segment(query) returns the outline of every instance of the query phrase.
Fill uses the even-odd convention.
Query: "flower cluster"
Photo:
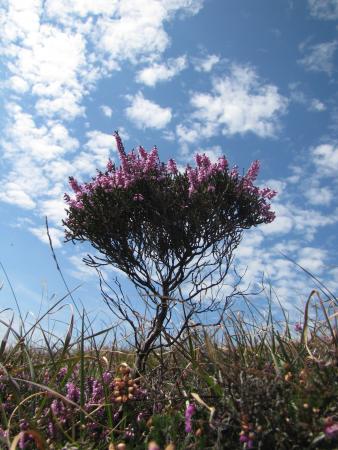
[[[275,191],[265,187],[261,189],[254,185],[260,167],[258,161],[254,161],[245,175],[240,177],[237,166],[230,169],[227,159],[222,155],[214,164],[206,154],[199,154],[195,155],[196,167],[187,166],[184,172],[180,174],[175,161],[171,159],[165,164],[159,160],[157,147],[148,152],[140,145],[137,153],[133,151],[126,153],[119,134],[115,131],[115,137],[121,166],[116,167],[110,159],[106,167],[106,172],[101,172],[88,183],[79,184],[75,178],[70,177],[69,183],[75,195],[71,198],[68,194],[65,194],[65,200],[70,207],[78,210],[84,208],[85,200],[90,198],[98,189],[108,193],[117,189],[126,190],[131,189],[142,180],[159,183],[172,178],[182,176],[186,179],[189,199],[195,194],[204,190],[211,194],[217,191],[217,175],[223,175],[234,183],[239,195],[246,193],[259,200],[259,212],[265,223],[273,222],[275,215],[270,209],[269,201],[276,195]],[[132,192],[132,199],[136,202],[141,202],[145,199],[143,193]]]

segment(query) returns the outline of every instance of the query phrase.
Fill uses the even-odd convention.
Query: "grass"
[[[257,315],[239,316],[230,311],[217,328],[195,328],[188,330],[173,347],[151,354],[145,374],[135,375],[132,369],[135,356],[131,348],[124,349],[118,342],[116,329],[94,333],[84,310],[77,316],[81,329],[76,333],[73,314],[64,338],[57,338],[43,327],[44,320],[62,304],[62,298],[34,324],[14,330],[13,321],[7,322],[0,318],[7,327],[0,345],[0,448],[5,449],[98,449],[115,450],[132,449],[267,449],[338,449],[338,365],[337,314],[333,298],[314,290],[309,296],[304,312],[302,323],[296,325],[285,318],[282,324],[272,318],[271,310],[264,322],[257,322]],[[33,336],[39,336],[43,343],[38,345]]]

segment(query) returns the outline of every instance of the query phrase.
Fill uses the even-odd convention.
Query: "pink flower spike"
[[[140,145],[138,149],[139,155],[140,155],[142,159],[146,160],[148,155],[147,151],[141,146]]]
[[[121,139],[117,130],[116,132],[115,130],[114,135],[116,141],[117,147],[118,152],[120,156],[121,157],[126,155],[124,147]]]
[[[218,157],[218,169],[221,171],[225,171],[228,167],[228,163],[227,159],[223,156],[222,155],[219,159]]]
[[[168,163],[167,164],[167,168],[168,172],[172,173],[173,174],[177,174],[177,172],[178,172],[176,163],[173,159],[169,159]]]
[[[192,417],[194,414],[196,410],[195,404],[189,403],[186,409],[185,414],[185,429],[186,433],[191,433],[192,431]]]
[[[254,160],[256,161],[253,161],[245,176],[245,179],[250,182],[253,183],[251,182],[255,181],[258,175],[260,167],[260,163],[258,160]]]
[[[73,177],[69,177],[69,184],[75,193],[81,192],[81,189],[79,184],[75,178]]]

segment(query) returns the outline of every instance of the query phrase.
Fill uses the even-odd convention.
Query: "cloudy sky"
[[[37,311],[41,298],[48,299],[55,293],[59,296],[65,293],[47,243],[44,216],[48,216],[53,243],[69,286],[83,283],[77,295],[89,310],[101,305],[95,285],[96,275],[83,266],[80,259],[90,247],[64,243],[61,221],[65,215],[63,199],[68,176],[73,175],[82,180],[88,180],[98,168],[103,168],[109,156],[116,159],[112,130],[119,129],[128,150],[141,144],[148,149],[157,144],[162,160],[173,157],[182,165],[192,161],[197,150],[216,158],[223,153],[244,171],[255,158],[261,161],[260,184],[267,184],[280,192],[273,205],[277,215],[275,222],[247,233],[237,253],[237,268],[246,271],[246,282],[256,283],[264,275],[271,283],[283,304],[290,308],[301,305],[314,283],[283,256],[288,256],[307,269],[333,289],[338,286],[337,243],[338,97],[337,93],[338,17],[338,0],[129,0],[0,0],[1,56],[0,146],[2,155],[1,162],[0,218],[1,242],[0,259],[8,274],[23,309]],[[0,276],[5,285],[0,293],[1,309],[14,304],[3,271]]]

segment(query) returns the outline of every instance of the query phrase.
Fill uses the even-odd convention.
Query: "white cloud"
[[[58,122],[50,121],[45,125],[37,126],[31,115],[23,112],[20,107],[10,104],[8,108],[10,117],[10,124],[1,142],[3,149],[3,161],[7,168],[7,174],[1,179],[2,189],[0,196],[2,201],[15,204],[24,208],[36,208],[38,200],[50,195],[56,187],[55,183],[59,180],[57,176],[61,168],[54,165],[61,162],[66,153],[72,154],[78,147],[78,141],[70,136],[66,128]]]
[[[111,118],[113,113],[113,112],[112,108],[106,105],[102,105],[100,108],[105,117]]]
[[[318,112],[322,112],[326,110],[326,107],[324,103],[317,99],[312,99],[311,103],[310,104],[309,109],[312,111]]]
[[[29,90],[29,86],[26,80],[18,76],[12,76],[9,80],[9,87],[14,91],[17,93],[22,94],[28,91]]]
[[[264,231],[263,231],[265,235],[274,235],[278,234],[280,235],[287,234],[291,232],[294,226],[294,221],[292,217],[289,213],[289,210],[281,205],[274,205],[274,211],[276,211],[276,219],[271,223],[265,226]]]
[[[329,206],[333,199],[333,194],[331,190],[327,187],[313,186],[315,187],[308,188],[304,193],[310,204],[314,205],[323,206]]]
[[[86,43],[84,38],[81,34],[63,30],[48,24],[41,24],[39,28],[32,27],[23,33],[24,28],[15,28],[16,16],[22,13],[14,12],[16,3],[11,1],[9,18],[5,26],[5,43],[2,47],[1,52],[7,60],[8,69],[13,75],[11,79],[11,86],[17,93],[21,88],[21,93],[26,92],[30,86],[31,92],[38,97],[36,107],[39,114],[51,117],[58,116],[71,119],[84,113],[84,109],[80,106],[83,96],[87,91],[86,87],[90,85],[91,67],[86,58]],[[7,30],[13,26],[13,35]],[[37,13],[34,19],[38,20],[39,15]],[[85,84],[84,76],[88,77]],[[12,23],[10,17],[13,17]]]
[[[160,63],[155,63],[139,71],[136,77],[136,81],[144,84],[148,86],[154,87],[158,82],[169,81],[187,67],[187,61],[186,56],[181,56],[177,58],[170,58],[166,63],[158,64]]]
[[[8,181],[4,184],[3,190],[0,193],[0,200],[7,203],[13,204],[20,207],[24,209],[35,209],[36,204],[30,196],[24,191],[24,187],[19,183]]]
[[[190,143],[190,144],[194,143],[200,138],[200,134],[201,130],[199,126],[190,127],[180,124],[176,126],[176,133],[180,141],[186,143]]]
[[[72,22],[74,15],[78,16],[83,19],[91,15],[95,16],[98,15],[114,15],[118,10],[118,1],[114,0],[73,0],[70,2],[67,0],[46,0],[45,7],[46,12],[49,17],[57,20],[66,25],[72,24]]]
[[[77,174],[77,176],[80,180],[84,180],[95,173],[96,169],[105,170],[107,162],[109,157],[112,157],[112,152],[116,152],[115,143],[113,136],[97,130],[93,130],[86,133],[87,141],[84,146],[84,150],[77,154],[72,161],[71,170],[68,174]]]
[[[87,255],[84,253],[82,253],[78,255],[71,255],[68,259],[72,266],[70,273],[73,277],[80,280],[84,282],[88,281],[88,279],[93,278],[97,279],[97,275],[96,271],[92,268],[88,266],[83,262],[83,257],[84,259]]]
[[[156,0],[128,0],[128,2],[124,1],[117,2],[117,12],[116,17],[102,16],[99,17],[93,30],[92,38],[96,43],[96,50],[106,56],[105,63],[107,67],[118,64],[121,59],[125,59],[134,63],[140,57],[150,55],[160,55],[168,47],[170,40],[164,29],[164,23],[174,17],[175,13],[185,12],[194,14],[197,13],[202,5],[201,1],[176,0],[170,1],[164,0],[160,1]]]
[[[53,227],[49,227],[49,232],[52,242],[54,248],[60,248],[64,239],[64,231],[60,229]],[[47,231],[45,227],[32,227],[28,229],[30,230],[29,231],[44,243],[49,244],[49,239],[47,233]]]
[[[334,20],[338,19],[338,0],[308,0],[311,15],[319,19],[330,20]]]
[[[333,58],[338,46],[338,41],[330,41],[332,42],[327,42],[313,45],[308,47],[306,45],[304,50],[307,54],[301,59],[299,61],[307,70],[319,72],[324,72],[330,75],[333,71],[334,67],[334,63]]]
[[[128,100],[130,101],[130,106],[126,108],[126,114],[129,119],[139,128],[151,128],[160,129],[165,128],[167,124],[171,121],[172,113],[170,108],[164,108],[154,102],[144,98],[143,94],[139,92],[139,93],[134,96],[128,96]]]
[[[0,20],[2,32],[2,37],[4,41],[14,41],[17,39],[22,39],[28,37],[30,34],[38,31],[40,23],[41,4],[41,0],[28,0],[24,2],[16,1],[8,1],[6,7],[3,3],[2,8],[3,15],[0,15]]]
[[[176,138],[174,132],[170,130],[165,130],[162,135],[163,139],[164,139],[170,142],[174,142]]]
[[[315,275],[322,272],[322,271],[325,266],[324,262],[327,256],[327,252],[322,249],[311,247],[305,247],[300,249],[298,253],[298,258],[297,263],[301,266]]]
[[[194,63],[195,70],[199,71],[200,72],[210,72],[216,64],[218,64],[220,60],[219,56],[214,54],[210,54],[202,58],[197,58],[194,60],[195,64]]]
[[[334,273],[327,270],[329,255],[327,251],[313,246],[305,245],[303,240],[298,239],[279,240],[277,244],[268,237],[263,241],[262,237],[267,227],[263,225],[257,229],[252,229],[245,232],[241,244],[235,254],[236,258],[235,263],[238,274],[245,274],[241,285],[244,290],[250,284],[252,288],[260,288],[263,282],[267,290],[266,294],[270,296],[269,284],[271,284],[274,294],[271,299],[277,303],[277,298],[286,309],[293,313],[297,307],[302,309],[307,297],[314,285],[307,275],[291,261],[286,258],[290,258],[315,275],[320,277],[325,283],[336,289],[338,284]]]
[[[62,221],[66,216],[65,211],[66,205],[61,194],[59,198],[45,200],[41,202],[40,208],[41,212],[41,216],[43,214],[48,217],[49,223],[57,224],[61,227]]]
[[[301,84],[297,82],[289,83],[290,92],[289,96],[292,101],[299,104],[306,106],[309,111],[318,112],[322,112],[326,110],[326,106],[323,102],[316,98],[309,98],[301,89]]]
[[[307,243],[313,240],[317,232],[323,227],[334,224],[338,222],[338,210],[332,211],[329,215],[317,209],[308,209],[298,203],[294,197],[286,189],[285,193],[279,194],[274,202],[272,208],[276,213],[276,218],[272,223],[262,226],[262,233],[266,236],[286,236],[292,233],[296,235],[301,239],[306,239]],[[325,193],[323,193],[323,200],[326,201]],[[318,204],[315,200],[311,204]],[[317,191],[320,193],[321,191],[318,187]],[[317,194],[316,200],[320,200]],[[303,196],[300,201],[304,201]],[[306,190],[304,193],[306,199]],[[270,186],[270,183],[265,183]]]
[[[320,228],[328,225],[332,225],[338,223],[338,211],[332,211],[330,215],[323,213],[318,210],[308,209],[303,209],[294,205],[290,205],[290,214],[294,214],[295,231],[302,234],[302,237],[308,241],[312,241],[314,239],[315,235]]]
[[[92,88],[99,78],[110,75],[112,70],[117,70],[125,59],[137,64],[144,56],[150,60],[158,59],[171,41],[163,26],[178,13],[196,14],[202,6],[202,0],[115,0],[47,0],[43,3],[39,0],[10,0],[0,6],[0,24],[2,31],[2,46],[0,52],[11,76],[8,86],[22,95],[30,89],[37,97],[36,106],[38,113],[44,117],[59,118],[71,120],[85,112],[82,104],[83,98]],[[184,63],[184,57],[173,60],[174,71],[179,71]]]
[[[64,92],[60,97],[51,99],[43,98],[36,102],[36,110],[39,115],[51,118],[55,116],[59,117],[63,119],[71,120],[79,116],[84,116],[85,112],[85,108],[82,106],[80,106],[78,99],[70,92]]]
[[[115,142],[114,138],[112,134],[108,134],[97,130],[93,130],[86,133],[88,140],[85,146],[89,149],[91,153],[99,158],[106,160],[108,159],[110,151],[115,151]]]
[[[336,177],[338,170],[338,147],[331,144],[322,144],[313,149],[312,152],[313,161],[316,167],[319,176],[327,176],[327,175]]]
[[[213,88],[211,93],[192,92],[191,103],[194,108],[192,119],[197,119],[198,123],[197,128],[202,128],[209,133],[215,133],[220,132],[225,135],[243,134],[250,132],[262,137],[271,137],[277,132],[279,125],[279,116],[286,111],[287,100],[279,94],[276,86],[262,83],[252,68],[233,65],[229,75],[222,78],[215,78],[213,82]],[[193,125],[193,130],[197,125]]]
[[[43,125],[37,126],[31,114],[26,113],[19,107],[14,104],[9,104],[8,108],[11,120],[7,132],[7,139],[2,141],[2,145],[5,151],[4,155],[6,159],[10,159],[19,155],[30,158],[38,163],[60,157],[68,151],[73,151],[77,149],[79,144],[77,140],[71,137],[66,127],[59,122],[55,121],[50,121]]]

